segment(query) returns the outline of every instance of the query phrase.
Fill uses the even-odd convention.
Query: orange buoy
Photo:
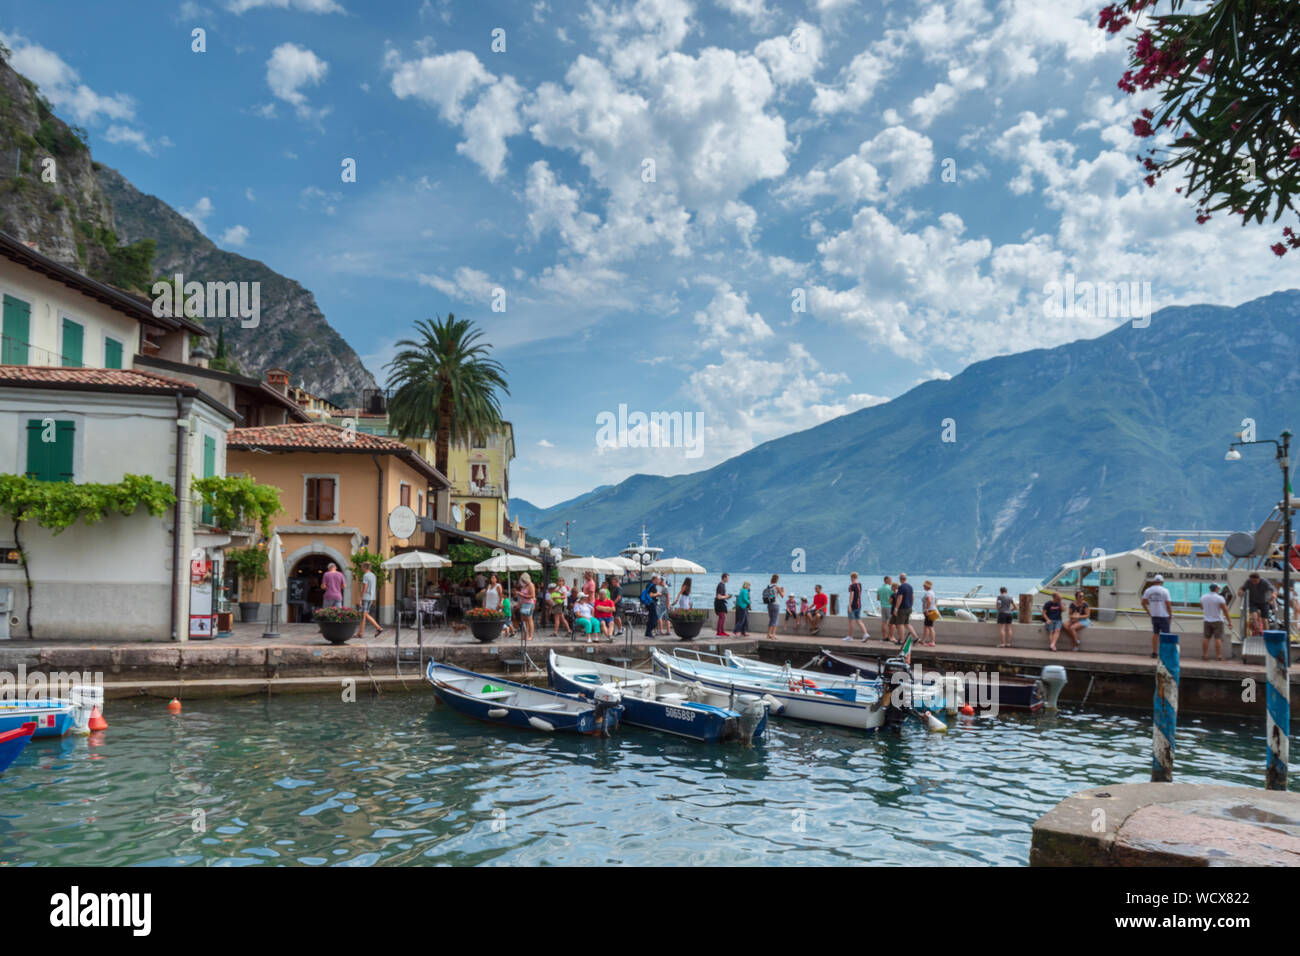
[[[974,716],[975,711],[972,705],[967,701],[960,709],[960,713],[964,716]]]
[[[106,730],[108,726],[97,705],[92,708],[92,712],[88,721],[88,729],[93,732]]]
[[[173,698],[168,705],[168,709],[171,714],[179,714],[181,711],[181,704],[177,698]]]

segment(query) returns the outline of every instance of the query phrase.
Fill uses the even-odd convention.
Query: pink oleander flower
[[[1138,118],[1133,121],[1133,131],[1136,136],[1143,137],[1149,137],[1153,135],[1154,131],[1149,122],[1145,119]]]
[[[1286,246],[1279,242],[1270,247],[1273,252],[1279,257],[1284,256],[1287,252]]]

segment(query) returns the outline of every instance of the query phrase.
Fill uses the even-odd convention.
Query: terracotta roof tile
[[[439,484],[447,484],[445,477],[405,444],[390,438],[354,431],[335,425],[323,423],[295,423],[290,424],[232,429],[227,433],[227,447],[237,449],[259,449],[271,451],[294,451],[393,454],[405,459],[419,471]]]
[[[143,371],[93,368],[54,367],[19,365],[1,365],[0,370],[0,384],[73,386],[80,385],[126,391],[139,390],[155,391],[159,390],[194,389],[198,386],[191,382]]]

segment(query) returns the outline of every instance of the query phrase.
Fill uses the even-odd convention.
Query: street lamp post
[[[1283,486],[1282,505],[1284,542],[1282,573],[1283,634],[1277,656],[1269,655],[1268,679],[1269,760],[1265,786],[1271,790],[1286,790],[1288,742],[1290,730],[1289,707],[1289,659],[1291,587],[1292,527],[1289,452],[1290,430],[1283,430],[1279,441],[1271,439],[1232,442],[1224,459],[1237,462],[1242,457],[1236,447],[1257,444],[1274,444],[1276,451],[1276,459],[1282,472]]]

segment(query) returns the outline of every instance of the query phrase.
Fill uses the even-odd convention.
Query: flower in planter
[[[325,607],[313,613],[313,620],[318,623],[342,623],[355,624],[359,623],[362,617],[362,613],[358,608],[340,607]]]
[[[670,621],[692,622],[705,620],[706,615],[706,611],[701,609],[674,609],[669,611],[669,617]]]
[[[502,611],[498,609],[480,608],[474,608],[465,612],[464,619],[471,622],[480,621],[499,621],[504,620],[504,615]]]

